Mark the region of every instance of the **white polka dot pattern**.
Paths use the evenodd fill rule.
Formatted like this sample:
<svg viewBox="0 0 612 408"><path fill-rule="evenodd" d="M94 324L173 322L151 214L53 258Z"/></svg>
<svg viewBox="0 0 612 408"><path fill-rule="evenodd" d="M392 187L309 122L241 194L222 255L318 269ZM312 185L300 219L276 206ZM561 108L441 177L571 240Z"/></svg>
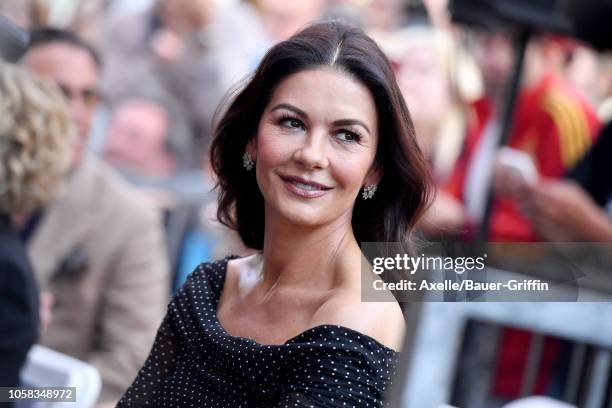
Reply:
<svg viewBox="0 0 612 408"><path fill-rule="evenodd" d="M383 395L394 375L398 354L370 337L345 327L333 325L322 325L309 329L280 345L264 345L247 338L232 336L225 331L216 317L216 309L224 282L227 263L231 256L219 261L202 264L196 269L170 303L148 359L117 407L220 407L224 408L279 407L381 407Z"/></svg>

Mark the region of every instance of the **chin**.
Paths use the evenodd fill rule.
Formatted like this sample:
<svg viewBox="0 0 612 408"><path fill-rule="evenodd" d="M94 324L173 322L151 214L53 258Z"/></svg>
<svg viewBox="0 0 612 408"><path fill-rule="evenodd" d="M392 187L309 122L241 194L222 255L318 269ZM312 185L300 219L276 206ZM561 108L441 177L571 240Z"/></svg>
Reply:
<svg viewBox="0 0 612 408"><path fill-rule="evenodd" d="M280 218L297 227L308 228L313 228L319 226L328 225L339 221L346 216L348 216L348 223L350 224L352 209L351 205L345 209L340 208L336 199L334 200L326 200L320 203L304 203L288 201L284 200L275 204L273 207Z"/></svg>
<svg viewBox="0 0 612 408"><path fill-rule="evenodd" d="M277 206L278 214L285 220L294 225L302 227L312 227L323 224L328 217L329 219L329 211L322 206L318 206L314 209L312 205L296 205L296 203L281 203Z"/></svg>

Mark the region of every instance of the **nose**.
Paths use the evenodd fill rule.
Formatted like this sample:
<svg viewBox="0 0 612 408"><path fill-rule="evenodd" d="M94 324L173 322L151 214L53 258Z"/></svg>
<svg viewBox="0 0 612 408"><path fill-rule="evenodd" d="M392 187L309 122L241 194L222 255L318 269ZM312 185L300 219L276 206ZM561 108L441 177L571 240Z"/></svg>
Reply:
<svg viewBox="0 0 612 408"><path fill-rule="evenodd" d="M117 136L117 134L111 130L108 135L108 139L107 143L105 147L105 152L108 154L115 154L123 150L124 143L121 136Z"/></svg>
<svg viewBox="0 0 612 408"><path fill-rule="evenodd" d="M73 119L81 129L83 131L88 131L88 129L85 129L88 121L87 120L91 112L84 102L81 98L69 98L69 104L71 115Z"/></svg>
<svg viewBox="0 0 612 408"><path fill-rule="evenodd" d="M299 163L308 169L326 168L329 164L329 161L326 150L327 144L327 135L325 131L321 130L315 130L306 134L306 136L303 140L302 144L297 148L294 154L294 159Z"/></svg>
<svg viewBox="0 0 612 408"><path fill-rule="evenodd" d="M129 133L124 129L112 122L107 134L107 141L104 152L106 156L114 158L123 158L130 155L128 154L132 151L137 150L133 138L129 138Z"/></svg>

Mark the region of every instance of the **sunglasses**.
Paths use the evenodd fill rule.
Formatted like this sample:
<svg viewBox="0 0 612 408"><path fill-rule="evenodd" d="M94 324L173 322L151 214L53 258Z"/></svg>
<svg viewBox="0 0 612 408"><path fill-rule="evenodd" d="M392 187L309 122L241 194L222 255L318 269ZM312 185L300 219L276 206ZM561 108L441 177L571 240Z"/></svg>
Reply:
<svg viewBox="0 0 612 408"><path fill-rule="evenodd" d="M88 108L92 108L99 102L100 98L100 94L94 89L85 89L78 91L73 90L64 84L58 83L58 86L61 91L68 100L71 101L78 99L81 99L84 105Z"/></svg>

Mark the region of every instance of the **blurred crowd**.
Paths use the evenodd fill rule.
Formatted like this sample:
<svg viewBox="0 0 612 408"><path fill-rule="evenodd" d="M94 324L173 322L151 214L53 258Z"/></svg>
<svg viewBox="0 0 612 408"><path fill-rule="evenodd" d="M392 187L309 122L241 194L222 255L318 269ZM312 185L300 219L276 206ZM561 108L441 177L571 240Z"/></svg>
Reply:
<svg viewBox="0 0 612 408"><path fill-rule="evenodd" d="M116 402L142 366L170 296L198 263L230 254L246 254L240 242L216 221L214 177L210 172L207 154L216 115L269 48L315 19L341 18L363 27L381 46L391 60L439 192L419 228L430 239L450 236L464 240L474 239L483 224L487 238L502 241L612 241L612 183L610 176L612 100L612 58L574 40L538 32L529 43L513 125L506 148L498 150L501 116L516 52L511 28L486 31L452 25L444 0L32 0L0 0L0 13L31 32L30 47L17 68L2 64L1 71L0 210L25 246L41 297L31 303L40 310L40 343L93 364L102 374L101 404Z"/></svg>

